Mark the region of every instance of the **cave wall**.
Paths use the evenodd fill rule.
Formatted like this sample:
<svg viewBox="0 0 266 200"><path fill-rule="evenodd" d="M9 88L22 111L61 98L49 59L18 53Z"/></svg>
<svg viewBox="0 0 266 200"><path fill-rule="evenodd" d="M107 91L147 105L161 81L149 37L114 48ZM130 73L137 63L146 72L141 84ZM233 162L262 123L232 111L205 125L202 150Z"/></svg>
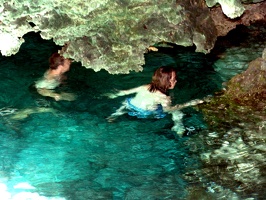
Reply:
<svg viewBox="0 0 266 200"><path fill-rule="evenodd" d="M88 1L76 0L12 0L10 1L0 0L0 50L2 55L9 56L18 52L21 44L24 42L23 35L31 31L39 32L43 39L53 39L56 45L64 46L61 52L64 56L81 62L84 67L93 69L97 71L104 69L112 74L125 73L132 71L141 71L144 63L144 54L150 46L160 46L161 42L172 43L183 46L196 46L196 51L207 53L213 48L216 40L219 35L224 35L238 24L243 23L243 18L248 22L265 18L265 2L230 0L185 0L139 0L135 1L129 0L92 0ZM222 26L225 21L228 26ZM261 12L254 12L254 8Z"/></svg>

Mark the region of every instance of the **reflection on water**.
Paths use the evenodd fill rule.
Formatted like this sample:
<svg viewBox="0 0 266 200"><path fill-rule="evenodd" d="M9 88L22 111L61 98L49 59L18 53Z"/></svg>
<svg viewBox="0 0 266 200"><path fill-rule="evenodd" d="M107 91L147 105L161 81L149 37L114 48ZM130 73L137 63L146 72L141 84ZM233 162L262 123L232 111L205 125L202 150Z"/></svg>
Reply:
<svg viewBox="0 0 266 200"><path fill-rule="evenodd" d="M133 72L128 75L110 75L104 71L96 72L82 67L77 63L73 63L68 76L68 88L76 93L79 98L74 102L57 102L48 98L41 97L30 89L31 84L41 76L48 66L47 58L58 48L50 41L44 41L34 34L29 34L25 37L27 42L16 56L9 57L2 57L0 61L1 68L0 77L3 83L0 87L1 96L0 103L3 113L0 119L0 157L0 190L1 198L8 199L190 199L262 199L265 185L265 138L266 126L265 121L259 120L246 122L242 120L242 126L235 126L236 122L212 129L211 125L207 124L200 109L196 107L183 109L184 115L183 123L192 132L187 132L187 136L180 138L171 131L172 123L170 116L159 120L151 119L143 120L135 119L126 115L120 117L115 123L109 123L105 120L120 104L123 98L109 99L101 95L116 89L125 89L148 83L154 70L162 65L174 65L178 70L178 82L175 89L170 94L174 103L182 103L192 99L203 97L221 89L223 78L213 70L214 61L199 53L195 53L193 48L177 48L171 49L161 48L159 52L153 52L146 55L146 64L142 73ZM258 56L262 52L258 49Z"/></svg>

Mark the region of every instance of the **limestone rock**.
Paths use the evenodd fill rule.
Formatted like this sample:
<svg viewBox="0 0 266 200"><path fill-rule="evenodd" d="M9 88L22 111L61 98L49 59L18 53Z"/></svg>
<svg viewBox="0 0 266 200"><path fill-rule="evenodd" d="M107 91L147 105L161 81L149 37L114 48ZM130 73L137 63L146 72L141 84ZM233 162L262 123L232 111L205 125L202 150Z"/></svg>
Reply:
<svg viewBox="0 0 266 200"><path fill-rule="evenodd" d="M165 42L185 46L196 45L196 51L207 53L213 48L217 37L217 28L209 9L204 0L185 1L181 0L140 0L136 1L126 0L92 0L88 1L76 0L14 0L10 1L4 0L0 0L0 50L2 55L9 56L18 52L20 45L24 42L23 35L31 31L39 32L43 39L52 39L57 45L64 46L62 53L65 56L81 62L84 67L93 69L97 71L104 69L112 74L123 73L128 73L131 71L141 71L144 63L144 54L146 49L161 42ZM234 1L233 7L235 11L230 13L230 17L240 16L243 11L243 5L237 1ZM210 0L206 2L211 6L215 2ZM229 1L225 1L227 6L231 5ZM224 8L225 3L220 2Z"/></svg>
<svg viewBox="0 0 266 200"><path fill-rule="evenodd" d="M248 69L240 74L235 76L229 81L227 86L228 88L225 94L227 96L234 100L236 102L240 104L250 105L256 107L261 110L266 110L266 70L262 70L262 65L264 61L262 58L257 58L256 60L252 61L249 65Z"/></svg>
<svg viewBox="0 0 266 200"><path fill-rule="evenodd" d="M210 7L212 7L218 3L221 5L223 12L226 16L232 19L237 18L235 17L240 17L243 13L245 9L243 5L241 4L240 0L206 0L207 5Z"/></svg>
<svg viewBox="0 0 266 200"><path fill-rule="evenodd" d="M255 21L265 22L266 16L266 3L264 0L263 2L254 4L250 4L244 5L245 9L245 11L242 16L232 20L232 19L227 18L224 14L221 8L222 7L212 7L211 10L211 17L213 20L215 24L215 26L217 30L217 35L220 36L225 36L230 30L234 29L237 25L241 24L246 26L250 26L251 24L257 22Z"/></svg>

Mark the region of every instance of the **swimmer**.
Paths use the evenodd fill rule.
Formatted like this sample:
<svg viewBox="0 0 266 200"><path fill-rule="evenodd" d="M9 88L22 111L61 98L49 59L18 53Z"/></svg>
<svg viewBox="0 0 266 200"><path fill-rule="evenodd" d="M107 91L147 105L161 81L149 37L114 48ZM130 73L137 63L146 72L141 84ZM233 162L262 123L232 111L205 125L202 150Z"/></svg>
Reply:
<svg viewBox="0 0 266 200"><path fill-rule="evenodd" d="M65 73L70 70L71 61L70 59L66 59L58 53L54 53L49 59L49 69L47 70L42 78L35 82L35 86L39 94L43 95L41 96L46 96L54 98L57 101L61 100L74 101L76 98L74 94L65 92L57 93L53 90L63 83L66 79Z"/></svg>
<svg viewBox="0 0 266 200"><path fill-rule="evenodd" d="M165 117L167 113L172 114L172 119L174 122L174 127L171 129L179 134L183 134L185 130L182 121L183 113L179 110L192 105L196 105L203 102L202 100L193 100L181 105L171 106L171 98L167 94L168 90L174 89L177 81L176 78L176 72L174 68L166 66L162 66L155 71L153 75L152 80L150 84L140 86L132 89L126 90L122 90L114 94L105 94L110 98L114 98L131 94L135 94L135 96L127 99L123 102L121 107L112 114L106 119L110 122L113 122L117 117L126 113L131 116L134 116L138 118L146 118L151 117L159 119Z"/></svg>

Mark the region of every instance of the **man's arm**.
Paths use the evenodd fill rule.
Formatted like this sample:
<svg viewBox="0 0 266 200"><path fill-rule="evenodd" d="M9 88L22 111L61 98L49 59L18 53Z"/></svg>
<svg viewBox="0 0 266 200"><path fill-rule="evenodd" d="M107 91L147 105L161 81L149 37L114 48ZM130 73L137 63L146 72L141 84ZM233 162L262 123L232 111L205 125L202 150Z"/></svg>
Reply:
<svg viewBox="0 0 266 200"><path fill-rule="evenodd" d="M103 96L106 96L112 99L116 98L120 96L123 96L135 93L137 93L139 90L144 89L145 86L140 86L138 87L126 90L121 90L116 93L108 93Z"/></svg>

